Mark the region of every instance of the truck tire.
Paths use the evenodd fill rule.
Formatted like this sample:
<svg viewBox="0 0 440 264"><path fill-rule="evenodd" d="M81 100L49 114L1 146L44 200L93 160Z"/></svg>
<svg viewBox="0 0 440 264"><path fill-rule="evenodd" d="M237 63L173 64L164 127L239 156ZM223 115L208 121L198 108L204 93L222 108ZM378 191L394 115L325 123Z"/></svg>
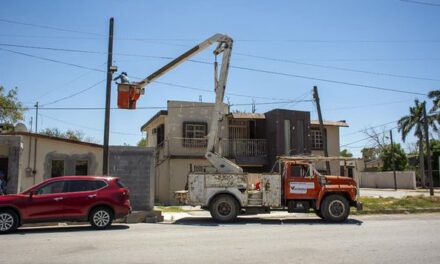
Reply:
<svg viewBox="0 0 440 264"><path fill-rule="evenodd" d="M11 210L1 210L0 213L0 234L12 233L13 232L18 228L19 222L19 218L15 212Z"/></svg>
<svg viewBox="0 0 440 264"><path fill-rule="evenodd" d="M315 214L320 218L323 219L323 214L322 216L321 210L315 209L314 210Z"/></svg>
<svg viewBox="0 0 440 264"><path fill-rule="evenodd" d="M216 196L211 202L210 205L210 211L212 218L213 216L214 221L223 223L227 222L231 222L235 220L236 219L240 209L240 207L238 203L235 198L230 195L224 194Z"/></svg>
<svg viewBox="0 0 440 264"><path fill-rule="evenodd" d="M346 220L348 218L350 210L349 204L347 200L344 196L337 194L326 196L321 204L321 206L320 211L323 217L326 221L333 222L342 222Z"/></svg>

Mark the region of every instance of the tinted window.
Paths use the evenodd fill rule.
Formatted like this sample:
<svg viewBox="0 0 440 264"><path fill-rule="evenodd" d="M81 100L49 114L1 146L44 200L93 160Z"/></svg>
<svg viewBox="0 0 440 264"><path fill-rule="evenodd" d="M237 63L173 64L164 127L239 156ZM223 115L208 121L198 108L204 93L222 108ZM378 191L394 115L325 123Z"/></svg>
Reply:
<svg viewBox="0 0 440 264"><path fill-rule="evenodd" d="M57 182L52 182L48 184L41 187L35 191L35 195L43 195L50 194L61 193L65 191L64 189L65 187L65 181L55 181Z"/></svg>
<svg viewBox="0 0 440 264"><path fill-rule="evenodd" d="M106 183L102 181L98 180L70 180L69 183L68 192L79 192L96 190L106 186Z"/></svg>

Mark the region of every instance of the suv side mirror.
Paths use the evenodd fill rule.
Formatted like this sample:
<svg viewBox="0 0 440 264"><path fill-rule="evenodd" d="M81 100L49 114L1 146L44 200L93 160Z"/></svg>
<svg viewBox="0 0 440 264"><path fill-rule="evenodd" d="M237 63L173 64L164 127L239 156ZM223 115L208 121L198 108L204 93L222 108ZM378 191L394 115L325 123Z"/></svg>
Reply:
<svg viewBox="0 0 440 264"><path fill-rule="evenodd" d="M32 198L34 194L33 190L32 192L31 190L29 193L29 198Z"/></svg>

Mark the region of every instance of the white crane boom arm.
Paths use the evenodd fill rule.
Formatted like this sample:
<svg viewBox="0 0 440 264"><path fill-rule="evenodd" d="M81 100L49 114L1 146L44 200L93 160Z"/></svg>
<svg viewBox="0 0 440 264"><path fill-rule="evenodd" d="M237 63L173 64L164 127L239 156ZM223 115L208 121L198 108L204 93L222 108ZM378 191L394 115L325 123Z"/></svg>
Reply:
<svg viewBox="0 0 440 264"><path fill-rule="evenodd" d="M233 40L229 36L221 34L215 34L170 62L141 81L130 85L142 90L147 85L176 67L187 60L199 53L213 44L218 43L217 47L214 51L215 56L223 52L222 62L219 76L217 81L217 71L215 78L215 94L216 92L215 106L211 120L211 123L208 135L207 151L205 156L218 172L225 173L241 173L243 172L242 168L222 156L220 151L216 152L219 148L219 127L225 114L223 110L224 108L223 103L230 62Z"/></svg>

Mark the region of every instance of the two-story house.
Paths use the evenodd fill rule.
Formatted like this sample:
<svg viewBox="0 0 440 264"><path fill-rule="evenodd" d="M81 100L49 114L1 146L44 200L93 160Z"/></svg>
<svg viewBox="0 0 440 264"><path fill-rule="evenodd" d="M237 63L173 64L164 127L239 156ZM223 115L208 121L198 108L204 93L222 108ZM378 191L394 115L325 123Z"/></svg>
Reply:
<svg viewBox="0 0 440 264"><path fill-rule="evenodd" d="M277 156L284 155L314 154L323 156L323 145L322 136L318 128L318 123L310 120L310 112L279 109L275 109L265 113L239 113L233 112L226 115L220 128L219 134L221 138L219 145L219 149L222 155L233 161L240 166L247 172L267 172L271 170ZM212 103L173 101L168 101L167 110L160 111L142 126L140 130L147 133L147 147L156 147L156 159L155 198L157 202L165 204L174 204L174 191L184 189L187 181L188 172L201 172L206 170L210 165L204 157L206 150L210 121L214 107ZM346 122L325 122L329 154L335 156L339 156L339 127L347 126ZM332 174L339 174L339 165L337 161L331 167ZM225 113L229 108L225 103Z"/></svg>

